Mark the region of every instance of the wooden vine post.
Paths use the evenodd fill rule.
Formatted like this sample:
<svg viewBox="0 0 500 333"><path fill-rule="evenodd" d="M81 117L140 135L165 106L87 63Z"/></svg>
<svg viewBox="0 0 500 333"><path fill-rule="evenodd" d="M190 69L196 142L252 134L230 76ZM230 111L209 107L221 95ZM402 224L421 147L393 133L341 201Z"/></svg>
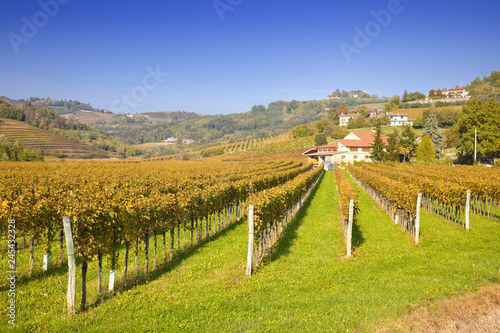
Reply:
<svg viewBox="0 0 500 333"><path fill-rule="evenodd" d="M422 193L418 193L417 202L416 212L415 231L415 243L418 244L419 242L419 238L420 220L420 215L421 201Z"/></svg>
<svg viewBox="0 0 500 333"><path fill-rule="evenodd" d="M67 301L68 303L68 314L75 314L76 292L76 267L75 260L74 245L71 224L71 218L68 216L63 216L63 224L67 247L68 263L69 274L68 281Z"/></svg>
<svg viewBox="0 0 500 333"><path fill-rule="evenodd" d="M350 198L349 211L349 217L348 222L346 246L347 248L347 256L350 257L352 256L352 250L351 252L352 242L352 232L353 222L354 204L354 200Z"/></svg>
<svg viewBox="0 0 500 333"><path fill-rule="evenodd" d="M250 204L249 208L249 212L248 216L249 220L249 233L248 248L247 259L246 276L249 277L251 276L253 267L253 256L254 234L254 206Z"/></svg>
<svg viewBox="0 0 500 333"><path fill-rule="evenodd" d="M465 211L465 227L468 232L469 229L469 217L470 201L470 197L471 191L469 190L467 190L466 206Z"/></svg>

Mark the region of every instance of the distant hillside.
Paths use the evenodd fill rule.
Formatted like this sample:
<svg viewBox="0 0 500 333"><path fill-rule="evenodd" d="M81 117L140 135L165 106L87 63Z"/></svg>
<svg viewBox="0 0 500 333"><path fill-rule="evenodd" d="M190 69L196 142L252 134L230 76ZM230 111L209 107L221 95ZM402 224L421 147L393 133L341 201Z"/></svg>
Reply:
<svg viewBox="0 0 500 333"><path fill-rule="evenodd" d="M83 158L98 157L109 157L109 154L101 150L95 149L89 146L67 138L49 131L37 128L20 121L10 119L0 118L0 134L3 134L12 143L19 141L25 149L34 150L40 149L45 155L51 155Z"/></svg>
<svg viewBox="0 0 500 333"><path fill-rule="evenodd" d="M61 115L65 118L75 120L81 123L88 125L92 125L96 123L104 120L105 121L114 117L115 115L111 113L104 113L102 112L78 110L79 111L72 111Z"/></svg>
<svg viewBox="0 0 500 333"><path fill-rule="evenodd" d="M110 153L116 153L123 144L112 139L106 134L92 127L71 119L66 119L52 110L41 107L32 102L17 103L7 99L0 98L0 118L5 118L20 121L37 129L47 131L70 140L73 143L77 142L83 146L75 150L80 150L84 147L93 151L106 151Z"/></svg>
<svg viewBox="0 0 500 333"><path fill-rule="evenodd" d="M171 136L183 139L191 139L195 141L194 147L203 148L210 146L227 144L282 134L288 132L297 125L305 123L309 124L327 117L328 109L340 106L343 102L349 107L367 104L380 103L386 101L378 98L346 98L305 101L279 101L271 103L267 106L255 105L247 112L224 115L206 115L202 116L187 112L159 112L129 115L116 115L109 119L98 121L91 125L128 144L140 144L152 142L160 142Z"/></svg>
<svg viewBox="0 0 500 333"><path fill-rule="evenodd" d="M470 92L470 95L479 97L481 100L492 98L500 102L500 71L492 71L490 75L486 76L481 79L478 75L469 85L465 86L465 89Z"/></svg>

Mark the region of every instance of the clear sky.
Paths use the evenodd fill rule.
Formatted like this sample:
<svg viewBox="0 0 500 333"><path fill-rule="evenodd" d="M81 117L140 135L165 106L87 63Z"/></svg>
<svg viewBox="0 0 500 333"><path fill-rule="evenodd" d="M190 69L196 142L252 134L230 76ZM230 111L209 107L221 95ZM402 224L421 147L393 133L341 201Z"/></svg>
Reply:
<svg viewBox="0 0 500 333"><path fill-rule="evenodd" d="M77 100L116 112L137 112L185 110L205 114L223 114L248 111L254 104L266 104L278 100L303 100L322 99L336 89L363 90L383 96L401 95L404 90L426 92L432 88L448 88L468 83L476 77L489 75L492 70L500 70L500 1L360 0L341 1L335 0L119 0L2 0L0 4L0 95L18 99L34 96Z"/></svg>

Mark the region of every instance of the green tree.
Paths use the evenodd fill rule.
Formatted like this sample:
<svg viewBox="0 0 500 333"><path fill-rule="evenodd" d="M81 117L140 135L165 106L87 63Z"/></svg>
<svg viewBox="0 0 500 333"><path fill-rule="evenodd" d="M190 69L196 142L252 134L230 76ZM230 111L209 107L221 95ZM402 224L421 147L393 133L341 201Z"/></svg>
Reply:
<svg viewBox="0 0 500 333"><path fill-rule="evenodd" d="M10 156L9 156L11 161L20 161L24 160L23 155L23 149L21 143L18 141L16 141L12 146L10 150Z"/></svg>
<svg viewBox="0 0 500 333"><path fill-rule="evenodd" d="M361 114L360 116L354 117L350 119L347 127L348 129L352 129L366 127L370 124L366 121L366 120Z"/></svg>
<svg viewBox="0 0 500 333"><path fill-rule="evenodd" d="M330 108L328 111L328 119L331 121L339 123L338 122L339 116L337 112L337 108Z"/></svg>
<svg viewBox="0 0 500 333"><path fill-rule="evenodd" d="M4 134L0 134L0 155L6 154L7 156L7 160L9 159L10 151L11 146L12 148L12 143L9 141L8 140Z"/></svg>
<svg viewBox="0 0 500 333"><path fill-rule="evenodd" d="M385 111L389 112L393 110L398 109L401 102L401 100L399 96L398 95L394 95L386 104L385 102L384 107Z"/></svg>
<svg viewBox="0 0 500 333"><path fill-rule="evenodd" d="M328 143L326 135L323 133L317 133L319 134L315 134L315 145L317 146L326 145Z"/></svg>
<svg viewBox="0 0 500 333"><path fill-rule="evenodd" d="M456 143L458 139L458 132L459 128L458 124L455 124L447 130L445 132L445 146L448 148L456 148Z"/></svg>
<svg viewBox="0 0 500 333"><path fill-rule="evenodd" d="M425 99L425 95L419 92L410 92L407 97L407 101L413 101L418 100Z"/></svg>
<svg viewBox="0 0 500 333"><path fill-rule="evenodd" d="M413 154L414 154L416 146L415 141L415 133L412 127L408 125L406 125L403 130L399 139L399 146L398 148L399 152L403 157L403 162L409 161Z"/></svg>
<svg viewBox="0 0 500 333"><path fill-rule="evenodd" d="M405 90L402 96L403 103L404 101L405 103L408 99L408 93L406 89Z"/></svg>
<svg viewBox="0 0 500 333"><path fill-rule="evenodd" d="M389 125L390 123L390 117L384 114L385 115L382 115L377 118L373 118L375 122L380 121L381 125Z"/></svg>
<svg viewBox="0 0 500 333"><path fill-rule="evenodd" d="M347 114L349 112L347 106L345 105L347 104L343 102L337 109L337 111L336 109L338 115L343 114Z"/></svg>
<svg viewBox="0 0 500 333"><path fill-rule="evenodd" d="M378 162L380 161L384 161L386 156L385 149L386 147L384 142L382 138L381 129L381 124L380 122L376 122L375 127L374 140L370 147L371 148L371 152L369 157L373 160Z"/></svg>
<svg viewBox="0 0 500 333"><path fill-rule="evenodd" d="M326 135L334 139L339 139L343 138L349 134L349 131L342 126L332 125L334 124L329 124L325 127L324 131L325 135Z"/></svg>
<svg viewBox="0 0 500 333"><path fill-rule="evenodd" d="M251 109L252 112L264 112L266 111L266 107L263 105L254 105Z"/></svg>
<svg viewBox="0 0 500 333"><path fill-rule="evenodd" d="M300 124L302 125L297 125L292 131L292 136L295 138L304 137L312 135L312 131L309 126L308 126L305 124Z"/></svg>
<svg viewBox="0 0 500 333"><path fill-rule="evenodd" d="M484 102L474 97L463 107L458 124L458 132L457 147L461 156L469 160L473 159L474 149L474 141L475 129L477 129L477 155L485 157L489 159L500 156L500 107L497 107L494 98Z"/></svg>
<svg viewBox="0 0 500 333"><path fill-rule="evenodd" d="M429 97L431 97L431 98L436 96L436 91L433 89L432 88L429 92Z"/></svg>
<svg viewBox="0 0 500 333"><path fill-rule="evenodd" d="M444 157L444 155L441 148L442 148L444 138L443 137L438 126L438 122L434 106L433 106L431 111L428 117L422 132L422 136L428 136L432 142L436 154L436 158L440 158Z"/></svg>
<svg viewBox="0 0 500 333"><path fill-rule="evenodd" d="M452 126L457 123L459 119L460 111L456 111L450 108L447 108L437 113L438 122L440 127L448 128Z"/></svg>
<svg viewBox="0 0 500 333"><path fill-rule="evenodd" d="M324 128L327 126L328 122L326 119L321 119L313 124L313 128L314 127L316 128L318 133L322 133L324 132Z"/></svg>
<svg viewBox="0 0 500 333"><path fill-rule="evenodd" d="M398 152L399 144L399 133L397 129L394 129L393 131L387 138L388 143L386 155L386 160L389 161L399 161L399 150Z"/></svg>
<svg viewBox="0 0 500 333"><path fill-rule="evenodd" d="M424 162L427 166L428 165L432 162L436 161L435 153L436 154L434 147L430 138L426 135L425 135L422 140L417 149L417 157L416 155L417 161L418 161Z"/></svg>

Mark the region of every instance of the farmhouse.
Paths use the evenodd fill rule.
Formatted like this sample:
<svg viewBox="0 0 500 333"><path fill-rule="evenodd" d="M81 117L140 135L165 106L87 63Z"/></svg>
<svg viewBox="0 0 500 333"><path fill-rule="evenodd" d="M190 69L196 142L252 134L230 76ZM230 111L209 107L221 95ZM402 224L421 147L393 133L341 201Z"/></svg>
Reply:
<svg viewBox="0 0 500 333"><path fill-rule="evenodd" d="M371 161L369 157L371 151L370 147L373 143L374 139L374 132L352 132L343 139L340 139L336 142L321 146L311 148L302 154L303 156L307 156L309 161L312 161L315 166L324 165L325 171L331 164L335 164L343 162L350 163L356 161ZM387 140L385 136L381 136L383 141L387 146Z"/></svg>
<svg viewBox="0 0 500 333"><path fill-rule="evenodd" d="M454 88L450 89L443 89L441 90L443 95L449 98L464 98L468 96L469 92L468 92L463 88ZM431 92L432 91L429 91L429 96Z"/></svg>
<svg viewBox="0 0 500 333"><path fill-rule="evenodd" d="M340 114L339 117L339 126L348 126L349 120L352 118L357 117L362 115L357 113L352 113L350 114Z"/></svg>
<svg viewBox="0 0 500 333"><path fill-rule="evenodd" d="M190 139L183 139L182 142L182 144L190 144L194 143L194 140Z"/></svg>
<svg viewBox="0 0 500 333"><path fill-rule="evenodd" d="M399 126L412 125L412 123L409 119L408 121L408 114L402 113L395 113L397 114L392 113L388 113L387 116L389 116L390 120L390 126Z"/></svg>
<svg viewBox="0 0 500 333"><path fill-rule="evenodd" d="M171 144L175 144L177 139L174 137L168 137L165 141L164 139L165 144L169 145Z"/></svg>

